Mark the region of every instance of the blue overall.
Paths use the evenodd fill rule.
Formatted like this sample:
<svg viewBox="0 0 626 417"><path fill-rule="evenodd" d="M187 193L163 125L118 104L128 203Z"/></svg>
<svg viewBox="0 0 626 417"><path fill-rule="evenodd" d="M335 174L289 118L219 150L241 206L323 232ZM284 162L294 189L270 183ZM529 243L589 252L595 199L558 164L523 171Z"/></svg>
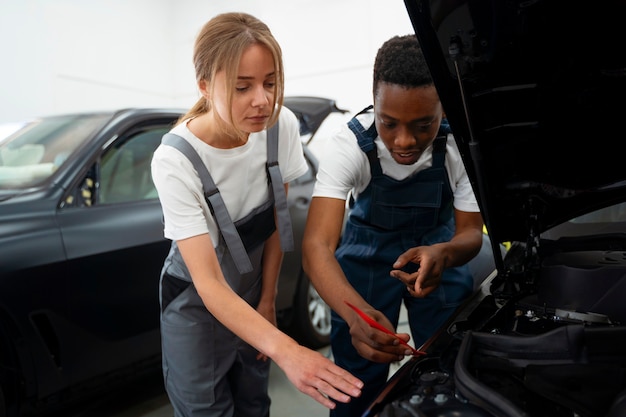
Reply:
<svg viewBox="0 0 626 417"><path fill-rule="evenodd" d="M258 351L230 331L209 312L197 292L175 242L173 242L162 271L160 285L162 352L165 387L176 417L257 417L269 416L270 404L268 389L270 362L256 359ZM276 204L278 224L283 250L291 250L289 240L292 239L289 219L284 219L278 206L286 207L284 188L276 159L277 143L269 144L277 141L277 131L273 140L268 137L268 183L270 187L270 199L237 222L232 223L216 187L202 162L185 140L172 134L165 135L163 143L176 147L191 159L202 180L207 201L218 224L220 235L216 251L222 271L231 288L254 308L259 304L262 286L262 259L265 240L276 230L274 210Z"/></svg>
<svg viewBox="0 0 626 417"><path fill-rule="evenodd" d="M455 232L453 196L445 166L447 124L443 124L433 144L433 166L401 181L383 175L374 140L378 136L374 123L367 131L355 117L349 122L349 126L357 138L360 148L368 156L372 178L366 189L351 204L350 212L341 243L336 252L336 256L349 282L370 305L384 313L396 328L402 302L406 305L413 344L418 347L441 326L463 300L471 294L473 281L467 266L446 269L443 274L441 285L430 295L422 299L411 297L402 282L389 275L393 264L399 255L411 248L450 240ZM352 344L349 328L344 320L333 311L332 318L331 347L335 363L348 370L365 383L362 395L347 404L339 403L329 415L351 417L360 416L374 399L387 380L390 364L374 363L360 356ZM403 269L407 272L415 272L419 266L410 263Z"/></svg>

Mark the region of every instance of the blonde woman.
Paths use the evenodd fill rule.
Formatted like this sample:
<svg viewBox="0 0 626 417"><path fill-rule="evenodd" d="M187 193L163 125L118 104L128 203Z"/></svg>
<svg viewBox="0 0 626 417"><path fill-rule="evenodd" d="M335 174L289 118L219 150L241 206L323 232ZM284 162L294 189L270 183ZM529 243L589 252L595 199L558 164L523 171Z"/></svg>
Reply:
<svg viewBox="0 0 626 417"><path fill-rule="evenodd" d="M319 353L301 346L276 328L275 306L276 285L283 254L293 245L285 198L288 182L303 174L307 169L298 132L298 121L288 109L282 107L284 82L281 50L266 24L245 13L225 13L212 18L202 29L195 43L194 60L198 88L202 96L196 104L164 138L153 159L152 173L164 213L164 235L172 241L172 248L164 264L160 284L163 369L166 390L177 416L269 416L270 400L268 394L269 358L277 364L298 389L330 409L359 395L362 382ZM277 137L268 134L268 129L275 126L279 128Z"/></svg>

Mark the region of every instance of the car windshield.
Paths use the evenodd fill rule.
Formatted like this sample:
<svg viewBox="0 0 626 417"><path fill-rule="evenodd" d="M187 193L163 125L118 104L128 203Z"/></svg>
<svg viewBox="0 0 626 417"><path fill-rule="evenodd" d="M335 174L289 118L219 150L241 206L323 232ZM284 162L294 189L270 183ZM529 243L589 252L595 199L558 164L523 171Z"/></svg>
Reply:
<svg viewBox="0 0 626 417"><path fill-rule="evenodd" d="M109 115L97 114L76 116L61 116L41 118L24 123L15 132L4 138L0 138L0 189L25 189L46 181L55 171L82 143L103 126L105 121L109 119Z"/></svg>

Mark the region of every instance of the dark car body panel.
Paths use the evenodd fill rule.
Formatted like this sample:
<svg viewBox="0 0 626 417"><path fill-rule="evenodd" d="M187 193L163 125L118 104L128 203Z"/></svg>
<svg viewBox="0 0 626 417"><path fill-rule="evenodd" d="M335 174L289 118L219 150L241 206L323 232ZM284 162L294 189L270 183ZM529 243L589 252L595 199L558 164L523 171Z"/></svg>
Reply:
<svg viewBox="0 0 626 417"><path fill-rule="evenodd" d="M67 204L68 195L76 192L106 147L121 143L138 132L137 126L166 131L181 114L177 111L149 111L129 110L112 117L105 130L85 138L85 142L45 183L0 202L0 240L4 249L0 270L0 309L4 322L17 330L12 344L3 339L3 346L14 349L21 361L8 367L23 373L23 392L10 394L31 398L32 405L69 387L88 389L95 377L112 373L136 363L149 362L158 365L160 358L160 340L158 328L158 279L161 264L169 248L169 242L163 238L161 223L162 213L158 199L142 200L126 203L89 206ZM14 399L6 394L8 402Z"/></svg>

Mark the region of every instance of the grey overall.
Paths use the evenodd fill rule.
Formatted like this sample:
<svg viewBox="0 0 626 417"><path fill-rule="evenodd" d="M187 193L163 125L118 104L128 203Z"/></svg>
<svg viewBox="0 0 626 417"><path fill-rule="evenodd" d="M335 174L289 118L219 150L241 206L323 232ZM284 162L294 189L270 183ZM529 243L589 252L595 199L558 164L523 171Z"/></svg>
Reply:
<svg viewBox="0 0 626 417"><path fill-rule="evenodd" d="M171 250L165 261L160 282L162 352L165 387L176 417L268 416L270 405L268 393L269 361L256 360L257 350L239 338L219 322L206 308L196 290L175 242L172 242ZM253 307L258 305L262 287L262 258L265 240L275 231L274 211L275 205L282 250L293 250L293 239L283 182L277 162L278 135L277 124L268 133L267 169L270 199L234 224L231 220L218 190L206 168L195 151L184 139L173 134L166 134L163 139L164 144L176 147L191 160L203 183L205 196L220 231L219 243L215 249L223 274L233 290Z"/></svg>

